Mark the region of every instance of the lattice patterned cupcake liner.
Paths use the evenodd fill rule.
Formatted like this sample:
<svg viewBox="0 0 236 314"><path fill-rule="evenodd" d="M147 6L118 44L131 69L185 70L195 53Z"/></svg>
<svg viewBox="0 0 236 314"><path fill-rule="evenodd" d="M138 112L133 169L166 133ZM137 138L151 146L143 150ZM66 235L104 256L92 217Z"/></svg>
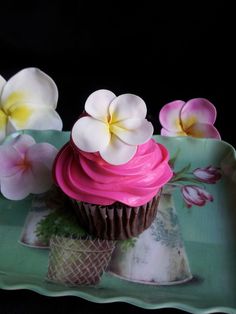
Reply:
<svg viewBox="0 0 236 314"><path fill-rule="evenodd" d="M47 280L57 283L60 283L71 286L82 285L94 285L98 283L110 260L113 251L115 247L115 242L111 241L95 239L96 240L86 239L77 239L53 236L50 242L50 251L48 271L47 276Z"/></svg>

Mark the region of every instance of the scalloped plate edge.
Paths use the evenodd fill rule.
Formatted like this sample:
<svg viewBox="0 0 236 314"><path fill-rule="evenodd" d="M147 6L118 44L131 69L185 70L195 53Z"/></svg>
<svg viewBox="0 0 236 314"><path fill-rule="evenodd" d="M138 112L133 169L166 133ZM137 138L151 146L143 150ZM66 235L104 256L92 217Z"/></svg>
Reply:
<svg viewBox="0 0 236 314"><path fill-rule="evenodd" d="M202 308L198 308L194 306L182 303L174 302L161 302L157 304L152 304L132 297L120 296L103 298L105 297L98 297L82 291L78 291L67 289L69 290L59 291L51 290L43 288L37 285L29 284L11 284L13 285L4 284L3 280L0 284L0 288L6 290L19 290L26 289L40 294L45 296L56 297L71 296L80 297L87 301L103 304L104 303L125 302L138 307L145 309L158 309L173 308L185 311L196 314L214 313L218 312L230 314L236 314L236 309L229 307L219 306Z"/></svg>

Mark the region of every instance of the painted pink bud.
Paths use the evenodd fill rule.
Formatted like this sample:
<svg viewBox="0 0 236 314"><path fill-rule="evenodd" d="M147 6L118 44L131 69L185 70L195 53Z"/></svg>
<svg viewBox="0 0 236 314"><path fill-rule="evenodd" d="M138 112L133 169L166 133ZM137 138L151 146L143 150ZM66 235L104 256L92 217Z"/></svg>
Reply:
<svg viewBox="0 0 236 314"><path fill-rule="evenodd" d="M193 171L194 176L200 181L210 184L214 184L219 180L221 179L222 175L220 169L221 168L210 166L203 168L198 168Z"/></svg>
<svg viewBox="0 0 236 314"><path fill-rule="evenodd" d="M181 191L186 204L189 208L193 205L199 206L203 206L205 205L207 201L213 201L213 196L205 190L197 186L193 185L186 185L181 188Z"/></svg>

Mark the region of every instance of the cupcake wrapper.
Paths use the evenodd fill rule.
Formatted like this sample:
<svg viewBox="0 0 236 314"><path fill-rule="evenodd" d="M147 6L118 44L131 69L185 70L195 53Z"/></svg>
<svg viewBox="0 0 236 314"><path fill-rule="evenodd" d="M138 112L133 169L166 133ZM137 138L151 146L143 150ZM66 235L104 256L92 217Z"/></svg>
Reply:
<svg viewBox="0 0 236 314"><path fill-rule="evenodd" d="M101 239L116 240L124 240L138 235L150 226L156 216L160 195L160 191L153 199L143 206L133 207L128 207L120 203L116 203L109 206L103 206L90 204L82 202L76 202L75 210L77 214L80 224L91 234Z"/></svg>
<svg viewBox="0 0 236 314"><path fill-rule="evenodd" d="M50 251L48 271L47 276L47 280L51 282L60 283L70 286L85 285L93 285L99 283L100 279L108 264L111 258L111 255L115 246L115 242L103 240L88 240L66 238L57 236L52 236L50 243Z"/></svg>

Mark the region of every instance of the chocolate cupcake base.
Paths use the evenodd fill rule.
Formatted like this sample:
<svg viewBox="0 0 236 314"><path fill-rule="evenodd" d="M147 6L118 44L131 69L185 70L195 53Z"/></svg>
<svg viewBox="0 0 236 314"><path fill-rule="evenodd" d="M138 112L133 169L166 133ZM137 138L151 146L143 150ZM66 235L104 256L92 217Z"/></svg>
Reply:
<svg viewBox="0 0 236 314"><path fill-rule="evenodd" d="M129 207L121 203L117 202L109 206L104 206L91 204L83 202L75 201L75 209L80 225L87 230L89 234L101 239L114 240L123 240L137 236L150 226L156 216L160 195L160 191L154 198L144 205L136 207Z"/></svg>

